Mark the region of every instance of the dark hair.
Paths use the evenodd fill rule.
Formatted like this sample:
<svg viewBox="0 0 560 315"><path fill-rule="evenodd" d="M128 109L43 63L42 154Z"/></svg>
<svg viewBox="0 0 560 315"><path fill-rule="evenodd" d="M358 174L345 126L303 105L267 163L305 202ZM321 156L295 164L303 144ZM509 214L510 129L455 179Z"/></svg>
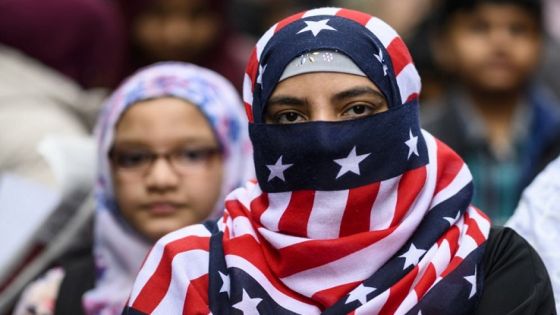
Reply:
<svg viewBox="0 0 560 315"><path fill-rule="evenodd" d="M479 6L484 4L513 5L523 8L525 12L531 15L535 20L539 26L543 29L543 6L541 0L442 0L440 3L439 8L435 14L433 21L435 27L443 31L446 25L457 12L467 12L475 10Z"/></svg>

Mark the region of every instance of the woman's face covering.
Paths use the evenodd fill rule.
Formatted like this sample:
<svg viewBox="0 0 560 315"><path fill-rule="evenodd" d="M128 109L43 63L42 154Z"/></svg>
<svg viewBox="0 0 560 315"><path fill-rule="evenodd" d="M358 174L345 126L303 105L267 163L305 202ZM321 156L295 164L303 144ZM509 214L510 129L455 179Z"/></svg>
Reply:
<svg viewBox="0 0 560 315"><path fill-rule="evenodd" d="M160 98L137 103L124 113L116 128L115 141L110 155L112 174L118 206L124 218L145 237L154 241L173 230L202 221L211 213L220 194L223 172L223 161L219 144L207 119L197 107L182 100L171 98Z"/></svg>
<svg viewBox="0 0 560 315"><path fill-rule="evenodd" d="M351 74L324 72L317 72L298 75L281 81L274 90L266 105L265 122L271 124L283 124L300 123L312 121L333 121L350 120L372 115L388 110L388 105L386 99L377 86L366 77Z"/></svg>

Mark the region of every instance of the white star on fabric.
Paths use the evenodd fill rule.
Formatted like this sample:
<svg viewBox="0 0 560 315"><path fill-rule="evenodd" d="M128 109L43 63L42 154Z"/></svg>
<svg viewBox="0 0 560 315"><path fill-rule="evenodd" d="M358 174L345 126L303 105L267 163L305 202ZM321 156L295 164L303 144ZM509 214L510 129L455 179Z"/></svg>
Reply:
<svg viewBox="0 0 560 315"><path fill-rule="evenodd" d="M409 128L409 139L404 143L408 146L409 150L407 159L409 159L413 153L417 156L419 156L418 150L417 147L418 138L417 136L413 136L412 132Z"/></svg>
<svg viewBox="0 0 560 315"><path fill-rule="evenodd" d="M473 275L469 276L465 276L464 279L472 285L471 290L469 295L469 299L473 297L477 291L476 284L477 272L476 267L475 265L475 270Z"/></svg>
<svg viewBox="0 0 560 315"><path fill-rule="evenodd" d="M266 165L269 170L270 170L270 174L268 180L269 181L270 181L276 177L277 177L283 181L285 181L284 172L287 169L293 165L294 164L283 164L282 160L283 156L281 155L274 165Z"/></svg>
<svg viewBox="0 0 560 315"><path fill-rule="evenodd" d="M379 49L379 54L374 54L374 55L379 62L383 65L384 76L387 76L388 71L388 67L387 66L384 62L384 60L383 53L381 49Z"/></svg>
<svg viewBox="0 0 560 315"><path fill-rule="evenodd" d="M443 219L447 221L450 225L450 226L452 225L459 220L460 215L460 211L458 211L456 216L454 218L452 217L443 217Z"/></svg>
<svg viewBox="0 0 560 315"><path fill-rule="evenodd" d="M405 262L404 265L403 270L412 265L412 266L417 265L419 261L421 256L427 251L425 250L416 248L414 244L411 244L411 245L408 251L399 257L401 258L405 258Z"/></svg>
<svg viewBox="0 0 560 315"><path fill-rule="evenodd" d="M265 70L266 70L267 65L261 66L260 64L259 67L259 71L258 76L256 82L257 84L261 84L262 85L263 81L262 83L262 78Z"/></svg>
<svg viewBox="0 0 560 315"><path fill-rule="evenodd" d="M356 147L355 145L349 154L346 158L336 159L333 161L341 166L341 168L336 177L337 179L348 172L351 172L355 174L360 175L360 171L359 164L371 154L369 153L360 155L356 155Z"/></svg>
<svg viewBox="0 0 560 315"><path fill-rule="evenodd" d="M358 287L353 290L352 291L349 295L348 299L347 299L345 304L348 304L356 300L358 300L362 305L366 303L367 299L366 297L369 293L373 292L377 289L376 288L364 286L365 285L361 284Z"/></svg>
<svg viewBox="0 0 560 315"><path fill-rule="evenodd" d="M337 30L332 27L326 24L330 20L328 19L324 19L326 20L316 21L303 21L305 22L307 26L296 33L299 34L307 31L311 31L315 37L323 30L331 30L335 31Z"/></svg>
<svg viewBox="0 0 560 315"><path fill-rule="evenodd" d="M251 315L255 314L258 315L259 313L257 309L258 304L263 300L260 298L251 298L244 288L243 290L242 295L242 300L239 302L233 305L233 307L241 311L245 315Z"/></svg>
<svg viewBox="0 0 560 315"><path fill-rule="evenodd" d="M230 280L228 276L220 272L219 273L220 277L222 281L222 285L219 293L226 292L229 298L230 286Z"/></svg>

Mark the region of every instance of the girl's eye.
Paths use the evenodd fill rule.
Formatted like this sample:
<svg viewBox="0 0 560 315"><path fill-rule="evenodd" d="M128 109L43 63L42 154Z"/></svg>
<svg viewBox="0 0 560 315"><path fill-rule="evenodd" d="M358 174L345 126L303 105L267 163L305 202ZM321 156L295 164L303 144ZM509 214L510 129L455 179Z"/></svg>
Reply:
<svg viewBox="0 0 560 315"><path fill-rule="evenodd" d="M286 124L299 123L305 121L305 119L302 115L297 113L298 112L287 112L279 114L276 117L276 122L280 124Z"/></svg>
<svg viewBox="0 0 560 315"><path fill-rule="evenodd" d="M141 166L150 161L152 157L151 153L145 152L119 152L114 155L114 161L117 166L123 168L132 168Z"/></svg>
<svg viewBox="0 0 560 315"><path fill-rule="evenodd" d="M189 165L189 164L205 162L212 158L214 156L220 153L219 148L202 148L198 149L184 149L177 152L172 155L172 159L173 159L181 165Z"/></svg>

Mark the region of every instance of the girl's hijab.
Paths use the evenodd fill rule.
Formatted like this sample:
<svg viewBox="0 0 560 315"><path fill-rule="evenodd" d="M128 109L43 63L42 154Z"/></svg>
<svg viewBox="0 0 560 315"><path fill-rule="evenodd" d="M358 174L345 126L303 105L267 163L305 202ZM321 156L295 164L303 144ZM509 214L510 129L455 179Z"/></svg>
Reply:
<svg viewBox="0 0 560 315"><path fill-rule="evenodd" d="M320 8L297 14L275 24L259 40L249 62L245 81L244 100L249 117L258 184L236 191L229 196L223 223L225 256L231 283L248 283L251 277L263 287L274 286L278 294L261 296L247 290L250 297L261 299L282 312L347 314L351 312L373 314L416 313L437 309L452 313L470 312L476 303L483 279L480 265L490 224L485 215L470 205L472 194L472 177L466 165L451 149L420 128L418 117L418 98L421 87L419 76L404 42L392 28L379 19L360 12L336 8ZM335 122L314 122L286 125L272 125L263 123L266 103L289 64L304 68L322 58L328 61L333 57L319 51L333 51L347 56L381 91L388 101L389 111L356 120ZM237 255L250 261L255 269L233 259L228 255ZM217 313L220 306L212 305L212 312ZM239 224L246 217L252 224ZM437 297L444 293L448 297L443 301ZM239 301L232 298L230 306Z"/></svg>
<svg viewBox="0 0 560 315"><path fill-rule="evenodd" d="M151 245L128 225L120 215L115 200L108 155L114 140L116 124L129 107L140 101L162 97L171 96L184 100L196 105L208 119L223 150L224 175L220 197L215 206L210 218L217 218L223 210L224 196L239 185L253 176L252 153L246 127L247 123L239 97L231 84L215 72L187 63L166 62L153 65L139 71L122 84L105 103L96 128L98 151L98 175L95 189L97 206L96 210L94 251L96 267L96 286L84 295L83 302L88 314L120 314L128 295L135 276Z"/></svg>

